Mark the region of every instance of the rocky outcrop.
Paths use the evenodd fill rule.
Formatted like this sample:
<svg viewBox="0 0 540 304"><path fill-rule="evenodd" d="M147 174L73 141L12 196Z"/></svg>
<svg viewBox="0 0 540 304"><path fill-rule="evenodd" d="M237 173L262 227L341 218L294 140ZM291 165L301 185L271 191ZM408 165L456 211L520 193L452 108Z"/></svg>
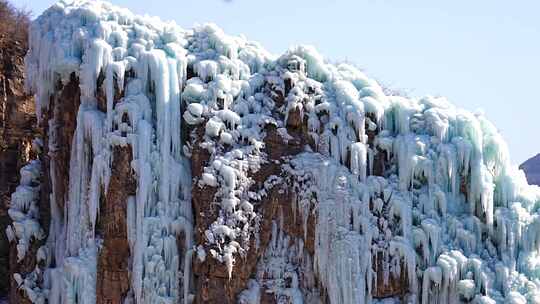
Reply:
<svg viewBox="0 0 540 304"><path fill-rule="evenodd" d="M7 213L9 206L11 193L13 193L19 181L19 171L26 162L35 156L32 152L32 140L40 134L37 128L33 97L24 92L24 57L26 53L26 41L17 39L6 32L1 32L5 29L0 26L0 278L7 278L17 267L16 255L9 254L9 247L5 232L6 228L11 222ZM0 298L8 292L10 280L0 280ZM5 3L0 3L0 14L7 14L4 7ZM11 19L4 16L0 23L4 23Z"/></svg>
<svg viewBox="0 0 540 304"><path fill-rule="evenodd" d="M520 165L519 168L524 171L526 176L529 183L529 184L538 185L540 186L540 154L535 155L537 156L532 157Z"/></svg>
<svg viewBox="0 0 540 304"><path fill-rule="evenodd" d="M273 250L269 242L283 233L291 238L286 246L294 246L293 240L301 240L308 256L313 259L315 252L315 230L317 214L316 210L309 214L307 219L303 219L298 210L294 210L296 203L297 193L291 181L294 177L283 170L283 166L292 158L305 151L306 146L316 149L312 138L309 134L307 124L299 111L294 111L288 115L286 135L280 134L274 124L268 124L265 129L264 150L268 161L264 163L258 171L250 175L254 182L249 191L257 193L264 189L265 183L274 177L278 177L282 180L271 187L266 196L255 206L257 214L261 214L258 230L259 235L256 240L252 240L248 251L241 254L235 265L234 276L228 277L226 265L210 258L201 259L195 258L193 266L196 283L195 303L244 303L239 294L248 287L248 281L261 276L257 265L262 263L267 252ZM209 165L210 154L203 147L204 123L194 129L190 129L192 150L191 159L193 182L193 205L196 225L195 236L197 244L206 244L205 232L212 222L216 220L218 212L215 201L216 188L207 185L201 186L199 182L204 167ZM385 282L383 260L381 256L373 258L373 267L377 272L377 283L372 292L373 298L402 297L408 292L408 283L405 270L399 277L391 277ZM299 269L298 275L300 279L302 297L312 303L325 303L329 301L325 294L320 292L316 277L312 269L306 270L304 265L298 264L294 265ZM281 303L280 299L292 299L272 292L263 285L261 288L260 303ZM274 97L274 102L279 105L284 103L283 92L271 90L271 85L267 84L268 95ZM380 174L384 173L384 160L385 154L381 154L374 162L374 172ZM283 288L292 288L292 280L286 280ZM280 227L279 231L272 228L277 222ZM285 87L291 90L295 86L290 83ZM274 112L275 117L280 117L280 113ZM272 276L265 273L263 277ZM371 136L375 135L372 131Z"/></svg>
<svg viewBox="0 0 540 304"><path fill-rule="evenodd" d="M51 232L51 217L64 218L69 196L70 166L81 98L81 82L74 72L64 81L58 81L37 126L33 100L23 91L23 56L26 50L14 43L14 52L4 56L3 71L7 71L0 77L0 96L4 96L0 114L2 121L2 153L0 157L0 174L4 205L7 209L9 198L18 182L18 169L30 159L40 158L42 167L39 208L40 213L39 222L44 231L44 239L31 241L31 247L21 262L16 260L17 250L15 244L11 244L10 264L11 303L29 303L29 297L12 277L16 272L24 278L37 267L37 251ZM249 249L236 259L234 276L229 275L226 265L211 257L203 258L194 253L192 261L194 285L187 288L195 292L194 303L237 303L240 295L258 275L260 266L273 248L271 243L281 234L290 237L285 246L295 247L295 240L301 240L309 259L313 260L315 253L316 210L303 219L294 208L297 190L285 181L294 178L283 171L283 166L291 158L303 152L306 146L317 149L308 131L307 120L300 108L291 109L286 117L277 108L286 105L285 96L296 87L292 79L286 79L283 92L267 82L266 93L278 105L272 115L286 124L286 136L272 123L265 125L264 152L267 158L260 168L248 176L253 182L248 191L255 193L269 190L254 207L258 216L257 237L250 239ZM110 178L107 189L100 189L99 216L95 230L101 241L97 262L96 285L96 303L122 303L126 298L134 296L130 271L133 261L128 235L127 203L137 195L137 183L133 169L133 146L117 146L112 149ZM205 167L209 165L211 155L202 144L205 133L204 124L193 126L183 123L183 132L191 147L192 199L195 243L205 249L206 237L205 232L216 219L220 211L215 201L216 188L199 184ZM290 261L298 268L301 287L306 299L324 303L328 301L325 292L319 290L320 285L311 265L302 265L297 261ZM379 281L372 294L376 297L398 296L408 291L404 275L388 282ZM104 87L105 77L102 70L95 83L98 110L107 112L107 93ZM382 150L375 160L374 174L382 175L385 170L386 153ZM261 297L262 303L277 303L279 295L266 292L264 285ZM125 89L114 83L113 107L124 97ZM41 154L32 156L31 143L35 137L42 137ZM177 239L179 253L188 250L184 232ZM383 277L379 259L374 258L374 267L378 272L379 280ZM197 76L190 65L187 69L187 79ZM282 287L292 288L293 281L288 278ZM369 144L373 144L374 132L368 131ZM129 123L129 117L121 116L121 123ZM56 261L46 267L63 267ZM127 71L123 77L128 79L134 71ZM262 274L263 278L270 279L271 274ZM265 189L267 182L273 183L270 188ZM279 230L273 229L279 222ZM277 176L282 182L274 181ZM224 154L230 147L225 146ZM295 66L293 72L301 67Z"/></svg>
<svg viewBox="0 0 540 304"><path fill-rule="evenodd" d="M259 229L260 234L257 240L252 239L249 251L244 253L239 261L233 277L228 276L226 266L213 259L208 258L203 261L194 258L194 274L196 278L197 293L195 298L197 303L236 303L238 294L246 288L248 280L255 275L257 264L264 253L272 236L272 221L283 215L284 228L290 235L302 237L302 225L294 217L291 208L293 201L292 191L282 191L282 186L275 186L259 203L256 207L258 213L262 214ZM195 212L195 235L197 243L204 244L206 240L204 234L207 228L217 217L214 200L215 191L210 187L200 187L198 181L203 167L208 165L208 157L203 149L198 148L200 143L200 137L193 141L192 167L194 180L193 187L193 204ZM288 157L298 154L306 143L304 139L309 138L299 132L297 137L286 142L277 132L275 126L269 126L265 143L269 162L253 175L254 183L250 191L259 192L270 176L281 176L281 163ZM311 219L309 228L310 234L306 242L313 252L313 223ZM200 135L203 130L200 128L193 133Z"/></svg>
<svg viewBox="0 0 540 304"><path fill-rule="evenodd" d="M302 219L293 209L296 197L295 189L284 181L274 185L266 195L255 205L256 213L260 214L257 237L250 240L249 250L242 253L236 262L234 275L230 278L225 264L209 257L201 259L195 254L193 259L194 293L194 303L238 303L240 294L258 274L258 265L264 260L272 239L277 238L278 231L272 228L279 222L281 233L292 237L287 246L294 246L292 239L301 239L307 255L312 259L315 253L316 212L310 213L307 219ZM127 203L130 197L135 196L137 187L132 168L132 146L114 147L111 165L111 176L107 190L100 201L99 216L96 232L102 239L97 265L96 292L96 303L122 303L132 289L129 270L132 260L128 238L127 223ZM80 81L73 73L66 84L58 82L55 92L50 98L49 110L43 114L41 126L46 134L54 134L54 142L50 142L52 136L45 136L42 157L43 168L42 194L40 205L42 226L48 229L51 212L48 198L51 193L60 213L67 202L69 186L69 165L80 103ZM279 176L283 181L293 178L283 171L283 166L291 158L303 152L306 146L316 149L312 138L308 133L307 124L300 110L294 110L289 113L286 124L287 137L280 133L275 125L269 124L265 127L264 150L267 160L260 169L250 175L254 182L249 190L255 193L264 189L265 182ZM192 185L192 203L195 223L194 234L196 244L206 244L205 231L218 216L219 210L215 201L216 187L200 186L199 182L205 166L209 166L210 154L201 144L205 133L204 124L193 127L184 124L186 137L190 138ZM377 270L377 286L372 293L374 297L384 297L401 296L407 292L407 282L404 271L398 278L391 277L388 282L383 282L381 259L374 258L373 268ZM315 304L329 302L324 291L320 291L317 277L310 271L299 270L300 284L305 297ZM36 251L40 242L36 242L25 258L25 267L18 266L16 271L24 275L35 268ZM98 106L102 111L106 111L106 100L102 78L95 84L98 89ZM385 170L386 153L382 152L374 161L374 173L382 175ZM278 303L279 295L267 292L263 285L260 303ZM273 96L276 105L284 105L284 92L272 89L269 83L267 95ZM29 302L23 291L12 294L12 301L19 303ZM115 88L114 97L115 103L123 96L123 89ZM286 93L294 88L294 83L286 83ZM368 134L371 145L376 134L372 132ZM291 288L292 280L286 280L284 287ZM176 243L183 248L184 241L181 237ZM283 120L283 114L276 112L272 114ZM16 283L11 279L13 291L17 289ZM298 269L311 266L295 264ZM51 183L50 175L54 177L55 184ZM12 245L13 256L17 252Z"/></svg>

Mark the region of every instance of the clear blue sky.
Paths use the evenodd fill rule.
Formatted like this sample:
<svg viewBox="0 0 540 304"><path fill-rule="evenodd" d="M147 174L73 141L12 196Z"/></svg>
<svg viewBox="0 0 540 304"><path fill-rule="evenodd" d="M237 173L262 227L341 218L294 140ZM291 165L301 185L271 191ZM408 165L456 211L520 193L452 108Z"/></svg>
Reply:
<svg viewBox="0 0 540 304"><path fill-rule="evenodd" d="M136 13L160 16L164 20L173 20L186 29L195 23L214 22L230 34L245 34L249 39L259 41L271 52L280 54L293 44L312 44L327 58L337 61L349 60L389 87L404 89L414 96L429 94L447 96L451 102L473 111L480 108L499 129L509 145L513 163L518 164L540 152L540 19L540 1L534 0L447 0L358 0L340 1L274 0L270 1L244 0L109 0L115 4L125 7ZM55 1L51 0L12 0L18 6L25 6L38 15Z"/></svg>

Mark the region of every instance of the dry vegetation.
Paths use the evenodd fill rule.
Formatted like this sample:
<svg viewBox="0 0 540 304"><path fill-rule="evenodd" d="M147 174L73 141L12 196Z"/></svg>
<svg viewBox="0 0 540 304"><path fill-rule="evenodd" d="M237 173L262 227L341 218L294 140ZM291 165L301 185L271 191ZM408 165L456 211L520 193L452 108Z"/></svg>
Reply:
<svg viewBox="0 0 540 304"><path fill-rule="evenodd" d="M20 44L26 50L27 44L28 27L30 20L30 13L28 11L14 7L8 0L0 0L0 48L5 48L10 46L13 44Z"/></svg>

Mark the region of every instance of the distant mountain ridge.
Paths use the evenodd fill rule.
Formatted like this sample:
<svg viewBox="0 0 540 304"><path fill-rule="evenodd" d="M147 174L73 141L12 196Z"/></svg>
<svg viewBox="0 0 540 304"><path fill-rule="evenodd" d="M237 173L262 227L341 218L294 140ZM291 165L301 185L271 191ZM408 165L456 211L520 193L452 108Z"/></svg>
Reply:
<svg viewBox="0 0 540 304"><path fill-rule="evenodd" d="M529 159L519 166L519 168L525 172L527 179L530 185L531 184L540 185L540 153L535 156Z"/></svg>

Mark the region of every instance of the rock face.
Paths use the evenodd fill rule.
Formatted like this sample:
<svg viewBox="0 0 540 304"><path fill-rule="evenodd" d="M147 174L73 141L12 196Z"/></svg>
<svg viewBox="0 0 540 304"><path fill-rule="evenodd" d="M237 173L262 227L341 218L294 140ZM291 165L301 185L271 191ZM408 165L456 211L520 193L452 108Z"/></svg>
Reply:
<svg viewBox="0 0 540 304"><path fill-rule="evenodd" d="M281 187L273 187L265 198L259 203L257 212L263 215L259 226L260 234L256 245L254 240L236 268L234 277L230 279L225 265L212 259L206 259L202 262L196 258L194 262L194 274L196 278L196 303L236 303L238 294L246 287L249 280L256 273L257 263L261 260L272 237L273 220L282 218L282 229L291 236L303 238L303 231L299 220L294 218L291 207L294 203L294 197L292 191L280 191ZM254 184L249 191L258 192L263 189L265 182L272 176L281 176L281 164L282 160L300 153L306 144L307 134L298 131L295 136L286 141L278 134L275 126L269 126L265 140L265 152L268 156L269 163L264 165L253 175ZM205 232L207 228L217 217L219 210L209 208L212 204L215 192L207 187L200 187L196 181L193 186L193 203L196 216L195 239L198 244L205 244ZM208 156L201 159L199 155L204 155L206 151L198 149L202 140L200 136L191 143L194 148L192 160L192 169L194 180L200 180L203 167L208 166ZM314 222L312 217L309 221L308 235L305 241L308 251L313 254L314 232ZM261 303L274 303L275 299L269 294ZM202 129L194 130L194 134L202 134ZM316 289L316 286L306 286L306 290L310 292L307 288Z"/></svg>
<svg viewBox="0 0 540 304"><path fill-rule="evenodd" d="M26 41L13 36L0 25L0 278L8 278L18 266L14 258L10 260L8 241L4 232L11 221L7 213L11 196L19 182L19 171L26 162L35 157L32 152L32 140L40 135L36 125L36 118L33 97L24 92L24 57L26 53ZM8 15L15 13L7 9L2 1L0 5L0 13L3 17L2 24L11 20ZM9 289L9 280L0 280L0 298L6 295Z"/></svg>
<svg viewBox="0 0 540 304"><path fill-rule="evenodd" d="M103 215L98 225L103 237L103 242L98 261L97 276L97 303L121 303L128 293L130 284L129 275L129 260L131 256L130 251L127 234L127 205L128 199L136 194L136 185L130 164L132 160L131 149L118 147L114 149L113 154L114 163L113 164L111 178L107 194L100 207Z"/></svg>
<svg viewBox="0 0 540 304"><path fill-rule="evenodd" d="M537 154L537 155L529 159L519 166L519 168L525 172L527 179L530 184L539 185L540 187L540 154Z"/></svg>
<svg viewBox="0 0 540 304"><path fill-rule="evenodd" d="M279 250L298 250L296 240L301 240L301 249L310 261L315 255L316 212L305 215L296 214L301 210L295 210L298 194L293 181L294 177L281 169L289 160L304 152L306 146L316 147L309 134L307 124L296 110L288 119L286 130L286 137L279 133L275 125L267 125L264 152L268 158L268 162L250 176L254 181L249 190L255 193L265 190L269 192L256 206L256 211L262 218L258 228L260 232L258 237L244 254L235 269L234 277L229 278L226 266L212 259L194 260L194 272L197 292L195 299L197 303L252 303L245 298L239 297L240 292L246 289L250 280L257 278L261 288L259 298L260 303L280 303L280 301L295 301L294 297L276 292L273 279L281 280L262 266ZM197 244L204 244L206 239L205 233L212 222L216 220L219 210L212 206L216 191L211 187L205 186L201 187L199 183L204 167L209 165L210 156L206 150L200 148L203 141L204 130L199 127L192 131L192 175L195 181L193 185L193 205L196 216L195 239ZM289 261L293 265L297 279L301 285L299 296L309 303L329 303L329 298L320 289L313 271L312 266L298 259ZM378 280L376 287L372 292L375 298L401 297L407 294L409 288L405 270L397 277L392 276L385 281L382 254L378 259L374 257L374 267ZM298 287L291 276L280 283L280 288L294 290ZM284 104L283 92L269 89L268 95L273 96L276 104ZM289 182L280 181L270 188L264 186L266 182L278 176ZM293 89L294 85L289 83L289 89ZM280 113L274 112L275 117L279 117Z"/></svg>
<svg viewBox="0 0 540 304"><path fill-rule="evenodd" d="M349 65L330 65L311 47L296 47L276 59L255 43L227 35L214 25L204 25L187 31L170 24L135 15L98 0L73 4L59 3L40 16L31 26L32 38L26 60L28 89L35 95L35 112L18 91L22 83L22 70L4 77L3 86L6 108L2 119L13 128L4 128L7 151L0 156L3 172L5 200L11 198L6 236L10 241L9 273L12 303L244 303L369 303L376 299L406 303L522 303L540 299L535 260L539 253L540 189L528 186L522 175L511 167L500 135L485 118L456 108L443 98L426 97L420 99L386 95L378 83ZM29 146L38 129L43 131L32 155ZM10 172L34 158L22 168L20 181Z"/></svg>

